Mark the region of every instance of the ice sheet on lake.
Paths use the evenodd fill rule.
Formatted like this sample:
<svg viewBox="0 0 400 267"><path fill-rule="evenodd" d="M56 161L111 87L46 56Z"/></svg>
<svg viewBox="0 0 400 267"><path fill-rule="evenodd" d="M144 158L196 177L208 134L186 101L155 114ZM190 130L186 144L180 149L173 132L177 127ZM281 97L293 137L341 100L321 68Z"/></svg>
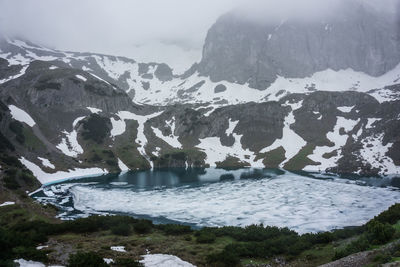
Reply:
<svg viewBox="0 0 400 267"><path fill-rule="evenodd" d="M91 185L78 185L70 188L76 209L86 213L102 212L117 212L146 215L153 217L162 217L181 222L191 223L201 226L222 226L229 225L244 226L257 223L282 227L286 226L301 233L329 230L342 227L363 224L393 204L400 201L400 192L387 188L377 188L366 186L361 186L344 179L330 180L319 180L293 174L286 174L273 179L249 180L239 180L205 184L199 187L187 187L166 188L155 190L133 192L129 189L119 188L101 188Z"/></svg>

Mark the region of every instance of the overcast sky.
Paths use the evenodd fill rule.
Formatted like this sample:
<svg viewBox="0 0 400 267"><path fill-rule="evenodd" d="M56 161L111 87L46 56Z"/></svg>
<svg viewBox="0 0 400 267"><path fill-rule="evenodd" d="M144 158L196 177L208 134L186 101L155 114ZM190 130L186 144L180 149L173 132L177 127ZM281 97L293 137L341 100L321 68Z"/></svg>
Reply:
<svg viewBox="0 0 400 267"><path fill-rule="evenodd" d="M96 52L129 56L138 60L167 62L175 67L184 69L189 64L200 59L202 46L208 29L220 15L240 5L258 1L266 3L274 3L281 2L286 5L291 1L310 1L308 0L287 0L283 1L275 0L0 0L0 31L9 34L17 34L36 42L63 50ZM400 0L359 0L369 2L387 11L394 9L394 3Z"/></svg>

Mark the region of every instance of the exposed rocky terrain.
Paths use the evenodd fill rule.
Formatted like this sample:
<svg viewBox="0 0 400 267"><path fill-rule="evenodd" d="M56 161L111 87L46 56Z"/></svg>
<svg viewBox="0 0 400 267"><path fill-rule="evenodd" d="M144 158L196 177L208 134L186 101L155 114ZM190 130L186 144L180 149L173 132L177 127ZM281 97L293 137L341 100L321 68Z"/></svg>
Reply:
<svg viewBox="0 0 400 267"><path fill-rule="evenodd" d="M261 167L369 175L395 175L400 173L400 56L395 28L390 20L362 6L350 5L347 11L328 21L306 24L287 21L278 25L255 25L230 13L220 18L210 30L204 47L203 60L182 75L175 75L169 65L157 63L140 63L131 59L97 54L58 51L17 39L2 37L0 41L0 86L2 147L13 146L20 160L44 183L51 181L56 173L59 179L78 175L125 170L170 167L200 167L215 166L223 168Z"/></svg>
<svg viewBox="0 0 400 267"><path fill-rule="evenodd" d="M197 68L202 75L209 76L214 83L225 80L242 84L247 84L251 87L263 90L268 88L279 76L294 78L304 78L312 75L317 72L329 69L336 71L349 68L374 76L380 76L393 69L400 61L400 52L398 44L398 26L394 18L389 16L383 16L366 5L351 1L342 1L346 8L340 8L339 12L333 9L334 16L328 15L321 18L311 19L314 15L310 15L308 20L303 18L283 18L265 22L244 16L239 11L234 11L221 17L208 32L203 51L203 57Z"/></svg>

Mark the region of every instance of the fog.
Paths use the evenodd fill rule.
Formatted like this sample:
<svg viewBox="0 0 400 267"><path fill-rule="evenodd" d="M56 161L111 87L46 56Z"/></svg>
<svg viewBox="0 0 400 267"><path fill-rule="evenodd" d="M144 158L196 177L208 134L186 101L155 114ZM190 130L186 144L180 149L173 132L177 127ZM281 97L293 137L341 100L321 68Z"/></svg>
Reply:
<svg viewBox="0 0 400 267"><path fill-rule="evenodd" d="M79 51L87 51L127 56L142 61L163 61L169 63L179 71L185 69L192 63L200 59L202 47L207 31L219 16L238 7L242 10L250 11L251 16L273 17L280 15L304 14L310 16L332 12L331 6L335 4L333 0L196 0L61 0L0 0L0 33L20 36L41 44L64 50ZM358 0L373 5L383 12L394 12L395 6L400 0ZM260 3L267 8L261 9L257 8Z"/></svg>

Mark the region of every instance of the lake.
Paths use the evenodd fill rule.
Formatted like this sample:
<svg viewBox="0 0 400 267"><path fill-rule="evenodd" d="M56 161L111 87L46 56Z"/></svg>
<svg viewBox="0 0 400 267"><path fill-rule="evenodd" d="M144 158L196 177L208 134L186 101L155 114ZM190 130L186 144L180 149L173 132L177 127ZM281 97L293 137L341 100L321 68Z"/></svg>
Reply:
<svg viewBox="0 0 400 267"><path fill-rule="evenodd" d="M89 216L95 214L121 214L150 219L155 223L177 223L190 225L194 227L215 226L244 226L252 224L260 224L290 228L300 233L323 231L350 226L361 225L400 200L400 192L393 179L387 178L369 178L356 176L349 178L332 175L302 172L296 173L274 169L253 169L227 170L212 168L208 169L176 169L128 172L119 174L113 174L63 181L47 185L31 196L41 202L53 204L60 209L59 217L66 220Z"/></svg>

